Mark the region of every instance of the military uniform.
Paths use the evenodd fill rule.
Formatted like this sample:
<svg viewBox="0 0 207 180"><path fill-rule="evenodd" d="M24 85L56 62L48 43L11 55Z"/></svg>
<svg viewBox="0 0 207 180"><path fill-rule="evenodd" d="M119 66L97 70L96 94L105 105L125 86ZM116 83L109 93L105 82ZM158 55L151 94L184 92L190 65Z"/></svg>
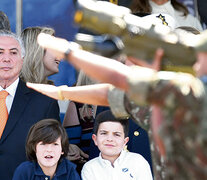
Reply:
<svg viewBox="0 0 207 180"><path fill-rule="evenodd" d="M123 116L127 116L131 115L136 122L141 126L148 130L152 143L156 142L156 146L151 146L153 158L155 179L175 179L190 180L207 179L207 123L206 119L207 115L207 98L204 84L198 79L189 74L170 72L158 72L144 68L134 67L128 77L129 91L125 94L121 91L118 92L118 101L115 101L117 92L113 88L110 90L108 98L110 106L116 117ZM157 111L160 107L161 116L156 117L152 115L153 121L149 121L149 119L139 117L139 106L151 105L152 104L156 106ZM158 113L154 115L160 115Z"/></svg>

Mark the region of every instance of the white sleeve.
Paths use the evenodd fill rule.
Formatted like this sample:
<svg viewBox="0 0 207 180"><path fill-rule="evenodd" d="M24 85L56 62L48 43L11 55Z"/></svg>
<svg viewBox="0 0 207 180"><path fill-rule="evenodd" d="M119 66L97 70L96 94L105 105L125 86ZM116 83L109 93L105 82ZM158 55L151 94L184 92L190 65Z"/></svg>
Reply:
<svg viewBox="0 0 207 180"><path fill-rule="evenodd" d="M149 163L140 155L137 165L137 169L139 169L138 177L140 177L137 179L152 180L153 180L152 174Z"/></svg>
<svg viewBox="0 0 207 180"><path fill-rule="evenodd" d="M200 31L203 31L203 28L200 21L199 20L199 19L190 14L187 15L187 20L191 26L195 28Z"/></svg>
<svg viewBox="0 0 207 180"><path fill-rule="evenodd" d="M87 166L87 162L86 165L85 163L81 171L81 179L84 180L97 180L95 179L94 178L92 171L88 165Z"/></svg>

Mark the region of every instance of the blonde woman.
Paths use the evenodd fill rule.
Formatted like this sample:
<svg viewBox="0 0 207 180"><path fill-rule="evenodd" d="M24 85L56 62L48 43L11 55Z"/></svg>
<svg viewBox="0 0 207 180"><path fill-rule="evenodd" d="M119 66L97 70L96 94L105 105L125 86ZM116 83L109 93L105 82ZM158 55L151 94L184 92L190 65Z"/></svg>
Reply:
<svg viewBox="0 0 207 180"><path fill-rule="evenodd" d="M60 59L55 58L50 52L50 50L45 50L44 48L40 47L38 43L37 42L37 36L42 32L50 35L54 35L56 31L52 28L48 27L42 27L36 26L38 27L29 27L23 30L21 34L25 47L26 54L25 55L23 65L21 72L21 79L26 82L41 83L49 83L47 77L51 75L59 72L58 66L59 68Z"/></svg>

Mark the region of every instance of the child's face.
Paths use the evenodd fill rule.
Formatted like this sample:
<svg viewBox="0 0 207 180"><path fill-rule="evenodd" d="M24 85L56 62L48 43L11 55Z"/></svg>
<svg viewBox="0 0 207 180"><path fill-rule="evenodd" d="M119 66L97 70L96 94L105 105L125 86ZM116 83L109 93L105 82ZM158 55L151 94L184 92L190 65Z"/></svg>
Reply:
<svg viewBox="0 0 207 180"><path fill-rule="evenodd" d="M48 144L43 144L43 142L42 141L37 144L36 147L36 154L37 160L39 164L43 171L48 168L54 168L54 170L56 169L57 165L58 162L62 154L63 154L62 149L61 142L61 138L59 137L54 143Z"/></svg>
<svg viewBox="0 0 207 180"><path fill-rule="evenodd" d="M94 142L98 147L102 154L102 158L114 161L119 157L120 153L128 141L129 139L127 136L125 139L124 131L122 125L118 122L104 122L99 125L99 128L96 136L94 133L92 137L94 141Z"/></svg>

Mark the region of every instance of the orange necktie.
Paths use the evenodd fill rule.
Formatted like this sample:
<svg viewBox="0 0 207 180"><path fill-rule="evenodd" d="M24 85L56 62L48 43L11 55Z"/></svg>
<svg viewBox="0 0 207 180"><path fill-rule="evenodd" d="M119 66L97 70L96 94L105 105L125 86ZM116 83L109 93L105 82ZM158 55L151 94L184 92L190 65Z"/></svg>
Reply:
<svg viewBox="0 0 207 180"><path fill-rule="evenodd" d="M2 91L0 91L0 139L2 135L8 118L8 113L6 105L6 97L8 96L8 92L4 90Z"/></svg>

